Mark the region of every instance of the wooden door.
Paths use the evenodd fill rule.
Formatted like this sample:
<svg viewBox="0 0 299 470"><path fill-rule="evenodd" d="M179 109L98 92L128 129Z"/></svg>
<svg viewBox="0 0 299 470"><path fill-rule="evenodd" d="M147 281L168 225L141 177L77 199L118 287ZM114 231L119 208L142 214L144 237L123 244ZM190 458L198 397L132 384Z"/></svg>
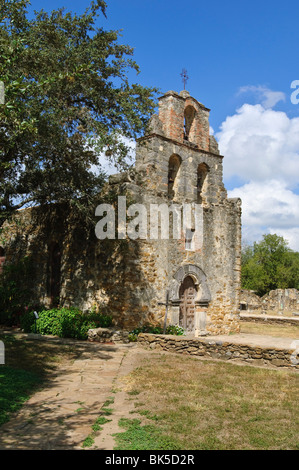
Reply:
<svg viewBox="0 0 299 470"><path fill-rule="evenodd" d="M193 279L188 275L184 280L180 288L180 325L186 330L194 330L195 306L196 288Z"/></svg>

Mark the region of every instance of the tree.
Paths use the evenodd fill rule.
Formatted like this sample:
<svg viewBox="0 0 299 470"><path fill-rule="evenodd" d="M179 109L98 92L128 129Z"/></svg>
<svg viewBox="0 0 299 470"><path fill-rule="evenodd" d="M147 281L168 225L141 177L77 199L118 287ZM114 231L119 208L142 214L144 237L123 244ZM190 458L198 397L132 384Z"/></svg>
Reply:
<svg viewBox="0 0 299 470"><path fill-rule="evenodd" d="M0 224L16 210L29 204L45 204L55 202L71 203L86 208L101 188L104 180L103 170L96 174L90 169L99 163L98 156L102 152L121 169L125 167L125 157L129 151L124 139L135 139L142 134L155 107L155 89L129 83L127 76L130 70L139 72L138 65L132 60L133 48L118 43L119 31L107 31L94 25L100 13L106 14L106 2L99 0L94 0L81 17L61 9L48 13L44 11L36 12L33 19L28 19L27 7L29 0L8 0L0 4L0 79L5 85L5 103L0 105Z"/></svg>
<svg viewBox="0 0 299 470"><path fill-rule="evenodd" d="M263 236L263 240L259 243L255 242L252 247L245 247L242 252L242 287L245 289L255 290L258 295L262 296L272 290L279 288L295 288L299 289L299 253L293 251L288 247L288 243L284 238L274 234L268 234Z"/></svg>

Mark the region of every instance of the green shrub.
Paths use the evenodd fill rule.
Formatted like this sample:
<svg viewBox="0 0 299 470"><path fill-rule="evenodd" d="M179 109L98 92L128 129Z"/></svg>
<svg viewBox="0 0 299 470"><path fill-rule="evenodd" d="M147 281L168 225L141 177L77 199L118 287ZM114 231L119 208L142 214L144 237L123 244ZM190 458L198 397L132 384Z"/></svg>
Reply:
<svg viewBox="0 0 299 470"><path fill-rule="evenodd" d="M20 321L20 326L22 330L26 333L32 332L33 331L32 329L35 323L35 316L33 312L34 311L28 310L21 316Z"/></svg>
<svg viewBox="0 0 299 470"><path fill-rule="evenodd" d="M93 311L92 311L87 314L85 314L89 322L94 322L95 325L94 328L99 327L105 328L110 327L113 325L112 317L113 316L96 313Z"/></svg>
<svg viewBox="0 0 299 470"><path fill-rule="evenodd" d="M87 339L88 335L88 330L97 327L108 327L112 325L112 317L107 315L97 314L93 312L84 314L80 309L72 307L66 308L56 308L47 310L43 310L38 313L39 317L36 322L36 332L43 335L53 335L66 338ZM21 317L21 326L25 332L35 332L35 318L33 312L28 312Z"/></svg>
<svg viewBox="0 0 299 470"><path fill-rule="evenodd" d="M63 337L62 332L62 328L61 323L63 319L63 313L60 317L59 309L52 309L50 310L44 310L38 313L39 317L36 322L36 332L43 335L54 335L58 336Z"/></svg>
<svg viewBox="0 0 299 470"><path fill-rule="evenodd" d="M175 335L184 335L184 329L182 327L175 325L168 325L166 329L166 334Z"/></svg>

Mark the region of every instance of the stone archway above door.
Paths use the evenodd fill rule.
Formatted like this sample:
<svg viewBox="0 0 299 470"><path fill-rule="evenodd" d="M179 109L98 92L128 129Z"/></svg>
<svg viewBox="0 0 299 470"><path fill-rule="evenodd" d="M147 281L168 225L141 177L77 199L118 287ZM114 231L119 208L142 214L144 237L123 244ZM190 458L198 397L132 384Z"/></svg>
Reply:
<svg viewBox="0 0 299 470"><path fill-rule="evenodd" d="M202 269L196 265L191 264L187 264L182 266L178 269L174 275L169 288L169 301L173 304L180 304L180 287L187 276L190 276L193 280L195 285L198 289L198 295L194 302L198 305L207 306L211 300L211 295L208 287L207 280L206 276Z"/></svg>

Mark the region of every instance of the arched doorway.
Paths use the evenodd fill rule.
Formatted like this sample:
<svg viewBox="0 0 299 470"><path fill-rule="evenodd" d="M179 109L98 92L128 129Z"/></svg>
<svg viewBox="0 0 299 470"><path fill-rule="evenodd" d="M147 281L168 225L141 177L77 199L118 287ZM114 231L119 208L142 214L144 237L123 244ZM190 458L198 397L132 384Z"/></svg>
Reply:
<svg viewBox="0 0 299 470"><path fill-rule="evenodd" d="M197 293L196 287L194 282L191 276L187 276L183 281L180 287L179 293L180 301L180 308L179 321L180 325L186 330L194 330L195 312L195 300Z"/></svg>

